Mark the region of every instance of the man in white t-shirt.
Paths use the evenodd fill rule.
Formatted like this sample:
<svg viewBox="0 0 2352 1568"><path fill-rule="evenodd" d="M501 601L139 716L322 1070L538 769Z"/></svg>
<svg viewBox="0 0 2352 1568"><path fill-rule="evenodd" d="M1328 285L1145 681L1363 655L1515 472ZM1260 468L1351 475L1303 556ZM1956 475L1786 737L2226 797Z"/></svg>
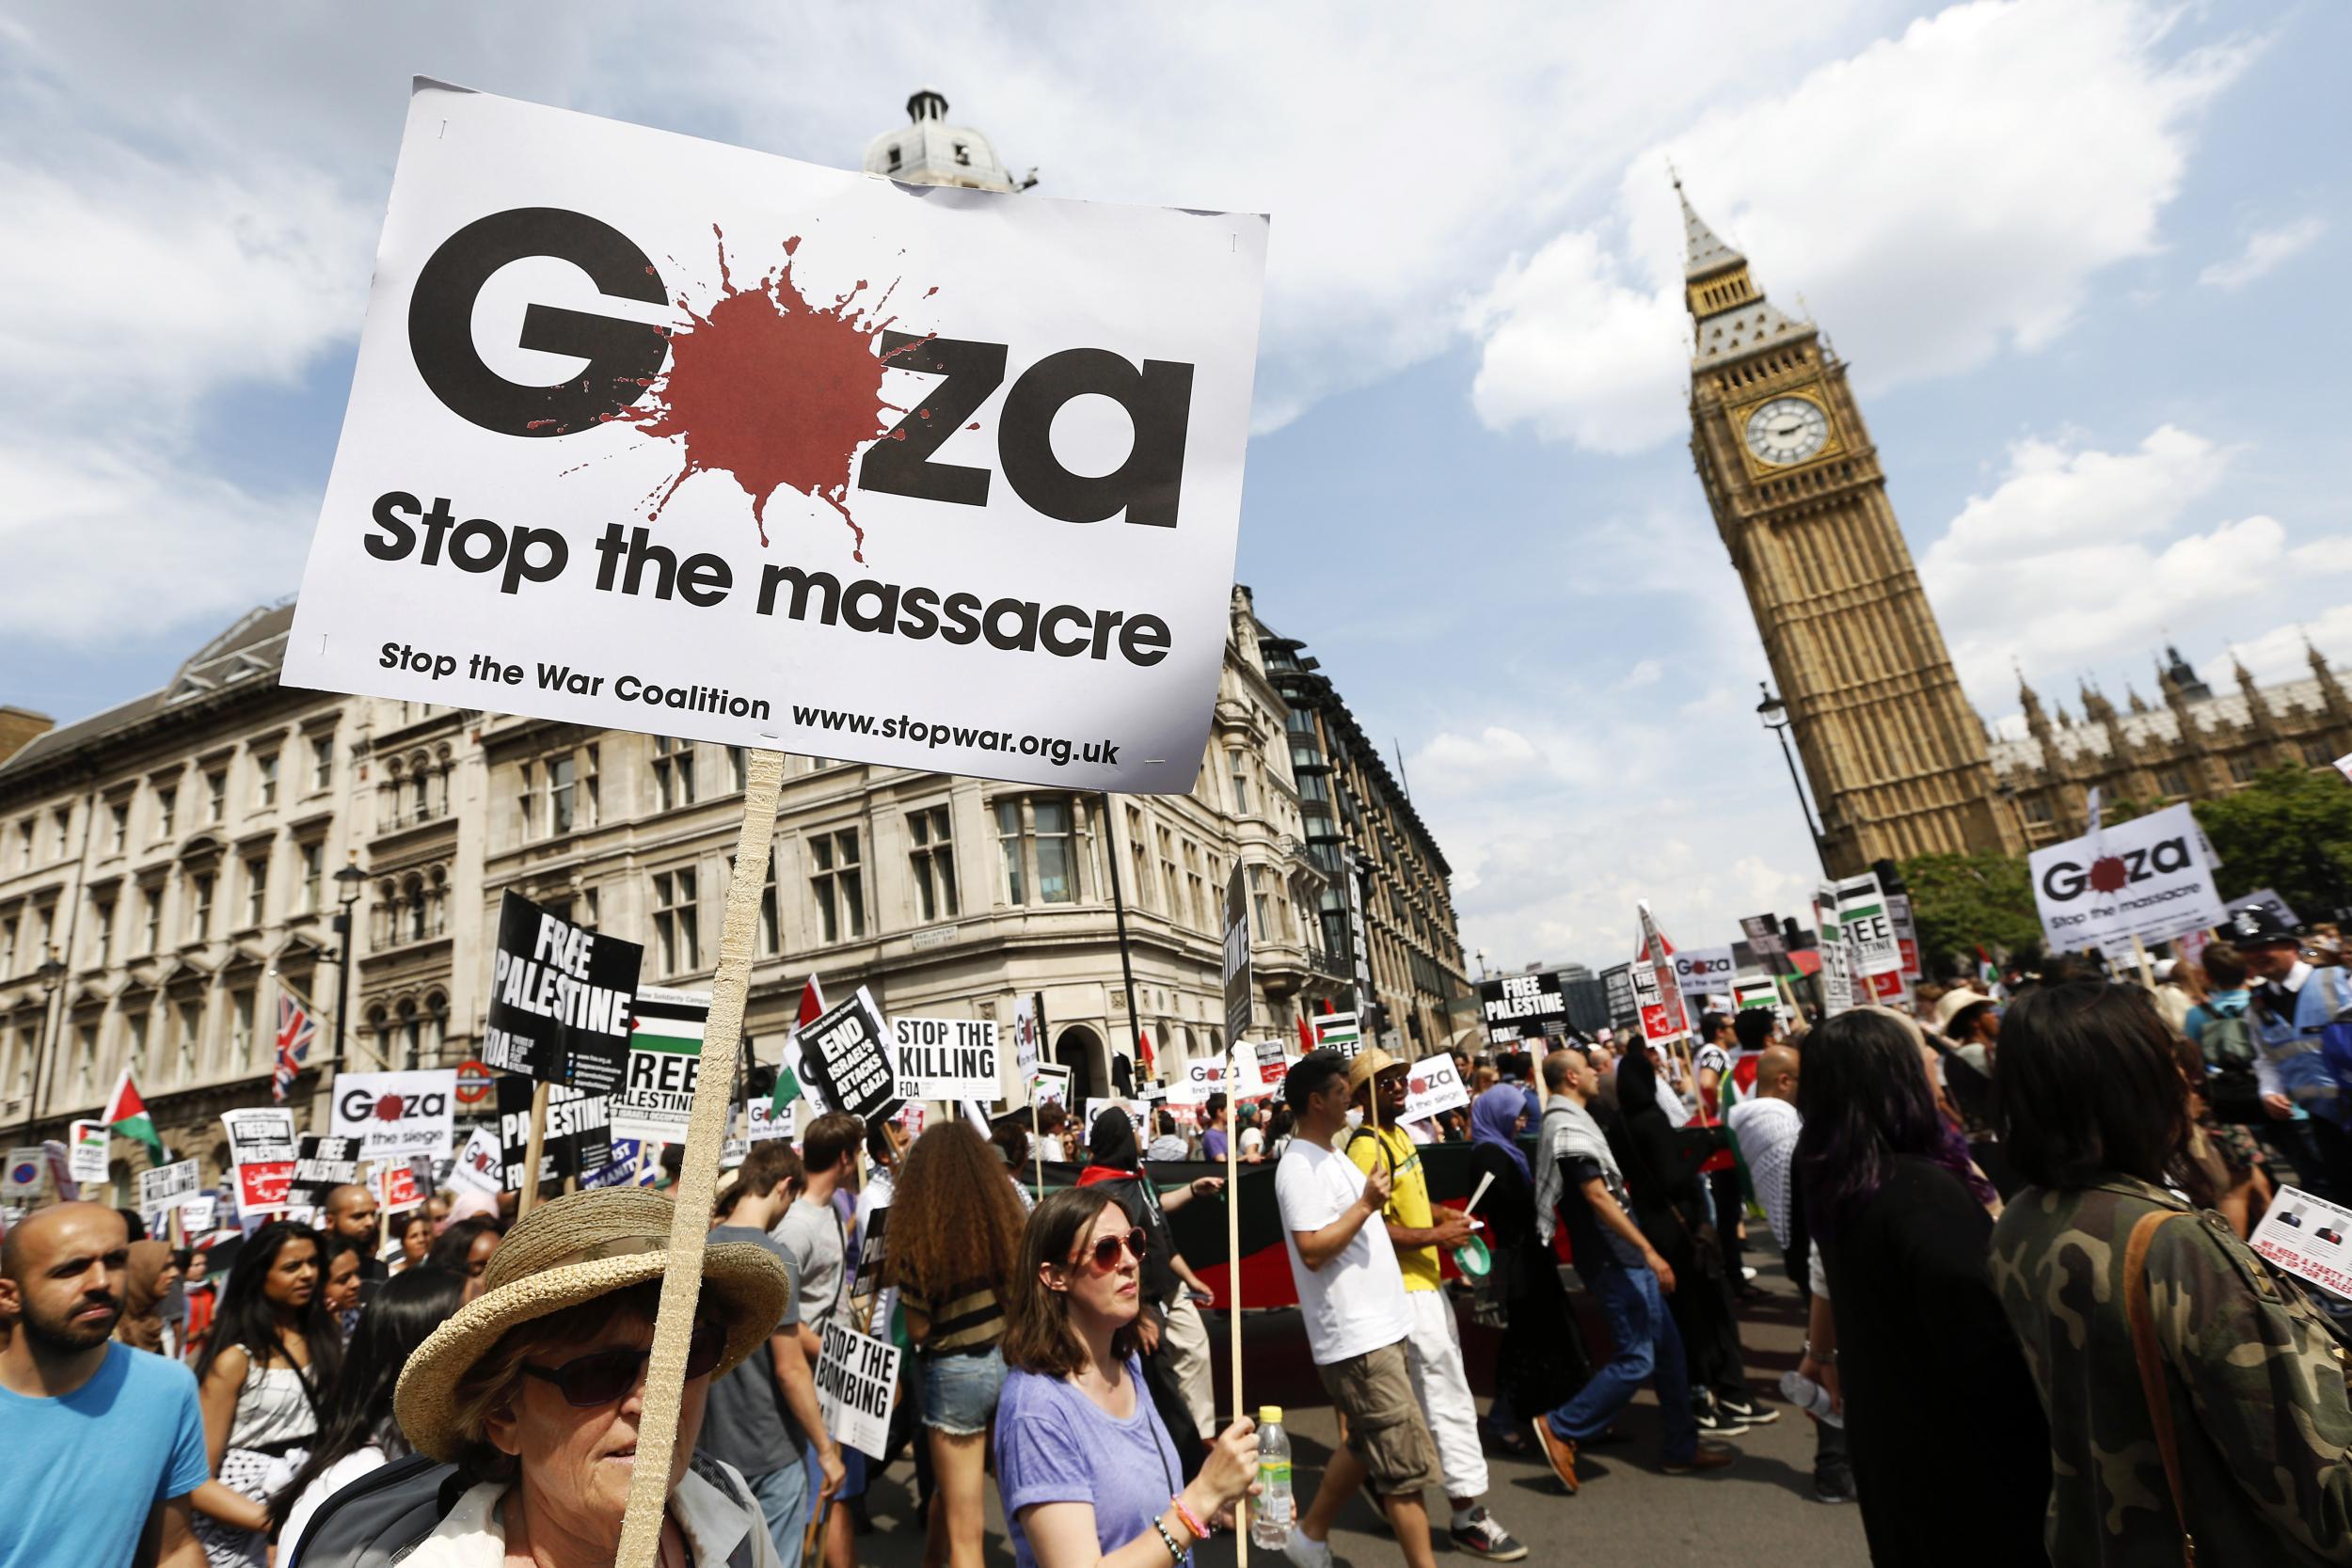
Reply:
<svg viewBox="0 0 2352 1568"><path fill-rule="evenodd" d="M1384 1165L1364 1173L1331 1142L1348 1125L1347 1059L1328 1049L1312 1052L1289 1069L1282 1093L1296 1117L1295 1133L1277 1168L1276 1189L1285 1243L1318 1375L1346 1423L1346 1446L1334 1452L1314 1499L1286 1543L1286 1555L1301 1568L1330 1568L1328 1531L1342 1505L1367 1481L1384 1509L1409 1568L1434 1568L1428 1517L1421 1493L1440 1481L1437 1450L1415 1397L1406 1345L1413 1322L1400 1266L1379 1216L1388 1199L1391 1180Z"/></svg>

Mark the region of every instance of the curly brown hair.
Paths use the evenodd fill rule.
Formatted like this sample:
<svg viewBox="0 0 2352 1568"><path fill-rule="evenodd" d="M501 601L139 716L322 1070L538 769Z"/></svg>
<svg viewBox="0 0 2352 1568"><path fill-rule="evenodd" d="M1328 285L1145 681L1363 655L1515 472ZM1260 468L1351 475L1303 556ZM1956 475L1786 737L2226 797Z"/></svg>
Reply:
<svg viewBox="0 0 2352 1568"><path fill-rule="evenodd" d="M887 1233L886 1281L936 1299L971 1286L988 1285L1001 1296L1019 1263L1025 1213L1001 1157L973 1128L959 1119L939 1122L925 1131L906 1155L897 1178Z"/></svg>

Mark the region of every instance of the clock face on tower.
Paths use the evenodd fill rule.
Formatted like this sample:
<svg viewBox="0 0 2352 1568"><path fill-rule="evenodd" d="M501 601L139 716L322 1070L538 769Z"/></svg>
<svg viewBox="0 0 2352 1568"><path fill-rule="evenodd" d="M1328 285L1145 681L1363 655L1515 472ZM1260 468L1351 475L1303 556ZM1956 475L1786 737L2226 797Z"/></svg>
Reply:
<svg viewBox="0 0 2352 1568"><path fill-rule="evenodd" d="M1804 462L1820 451L1828 439L1828 422L1824 411L1809 399L1780 396L1757 407L1745 422L1744 436L1748 448L1759 461L1779 467Z"/></svg>

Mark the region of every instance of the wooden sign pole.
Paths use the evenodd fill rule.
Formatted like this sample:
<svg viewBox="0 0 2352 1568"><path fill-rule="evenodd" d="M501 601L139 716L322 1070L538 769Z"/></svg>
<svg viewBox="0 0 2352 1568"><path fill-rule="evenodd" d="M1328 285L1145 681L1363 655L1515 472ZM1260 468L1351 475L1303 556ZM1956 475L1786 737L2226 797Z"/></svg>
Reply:
<svg viewBox="0 0 2352 1568"><path fill-rule="evenodd" d="M537 1200L544 1149L545 1132L550 1086L544 1079L533 1082L532 1097L522 1185L518 1201L517 1219L526 1214L534 1207Z"/></svg>
<svg viewBox="0 0 2352 1568"><path fill-rule="evenodd" d="M1228 1237L1228 1283L1229 1351L1234 1412L1237 1419L1248 1414L1244 1394L1242 1349L1242 1260L1239 1248L1238 1121L1237 1106L1227 1142L1227 1180L1225 1192ZM1244 1497L1235 1503L1233 1531L1237 1568L1248 1568L1250 1542L1248 1497ZM1227 1083L1238 1083L1233 1055L1228 1054ZM1235 1052L1251 1049L1246 1042L1236 1045Z"/></svg>
<svg viewBox="0 0 2352 1568"><path fill-rule="evenodd" d="M614 1560L615 1568L655 1568L660 1547L684 1375L737 1065L766 869L770 863L783 769L782 753L761 750L747 756L743 819L733 863L739 869L729 885L720 952L675 1200L625 1519Z"/></svg>

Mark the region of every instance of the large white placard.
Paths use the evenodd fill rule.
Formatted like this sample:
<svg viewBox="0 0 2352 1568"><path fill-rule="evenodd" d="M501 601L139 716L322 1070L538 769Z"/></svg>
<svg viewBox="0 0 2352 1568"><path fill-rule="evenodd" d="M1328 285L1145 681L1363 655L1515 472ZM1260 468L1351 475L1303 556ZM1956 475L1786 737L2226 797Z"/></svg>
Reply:
<svg viewBox="0 0 2352 1568"><path fill-rule="evenodd" d="M2147 944L2221 924L2226 917L2188 803L2183 803L2030 853L2029 870L2048 947L2055 952L2098 948L2112 958L2127 951L2135 935Z"/></svg>
<svg viewBox="0 0 2352 1568"><path fill-rule="evenodd" d="M1268 226L1265 217L906 186L666 133L421 81L411 100L346 415L280 677L290 684L1065 787L1184 792L1201 759L1225 641Z"/></svg>
<svg viewBox="0 0 2352 1568"><path fill-rule="evenodd" d="M455 1070L452 1069L368 1073L343 1072L332 1084L331 1135L359 1139L358 1154L362 1161L377 1161L422 1153L439 1159L450 1156L453 1141Z"/></svg>
<svg viewBox="0 0 2352 1568"><path fill-rule="evenodd" d="M875 1458L881 1458L886 1449L890 1413L898 1386L900 1350L894 1344L857 1333L829 1319L823 1330L820 1356L816 1371L816 1388L827 1432L834 1438Z"/></svg>
<svg viewBox="0 0 2352 1568"><path fill-rule="evenodd" d="M2292 1186L2282 1184L2249 1239L2252 1249L2287 1271L2341 1297L2352 1297L2352 1212Z"/></svg>
<svg viewBox="0 0 2352 1568"><path fill-rule="evenodd" d="M993 1021L909 1017L892 1019L893 1041L899 1093L907 1099L948 1101L974 1099L993 1104L1001 1095L996 1026Z"/></svg>
<svg viewBox="0 0 2352 1568"><path fill-rule="evenodd" d="M1673 958L1678 989L1686 999L1729 994L1737 967L1730 946L1680 950Z"/></svg>
<svg viewBox="0 0 2352 1568"><path fill-rule="evenodd" d="M142 1170L138 1178L139 1207L144 1211L167 1210L183 1205L199 1195L201 1190L198 1164L192 1159Z"/></svg>
<svg viewBox="0 0 2352 1568"><path fill-rule="evenodd" d="M1413 1064L1408 1072L1406 1100L1400 1119L1416 1122L1468 1104L1470 1098L1450 1053L1439 1051Z"/></svg>

